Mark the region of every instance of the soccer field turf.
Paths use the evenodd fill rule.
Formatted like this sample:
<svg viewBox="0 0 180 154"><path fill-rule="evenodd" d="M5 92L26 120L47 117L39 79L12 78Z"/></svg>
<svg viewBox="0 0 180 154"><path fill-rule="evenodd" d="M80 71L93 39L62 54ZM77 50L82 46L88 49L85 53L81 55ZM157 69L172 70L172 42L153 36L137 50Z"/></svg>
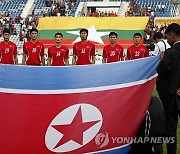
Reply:
<svg viewBox="0 0 180 154"><path fill-rule="evenodd" d="M178 141L177 150L177 154L180 154L180 117L178 123L177 137L177 143ZM158 96L158 94L156 90L155 89L154 87L153 96ZM166 149L166 145L162 146L164 147L164 154L167 154Z"/></svg>

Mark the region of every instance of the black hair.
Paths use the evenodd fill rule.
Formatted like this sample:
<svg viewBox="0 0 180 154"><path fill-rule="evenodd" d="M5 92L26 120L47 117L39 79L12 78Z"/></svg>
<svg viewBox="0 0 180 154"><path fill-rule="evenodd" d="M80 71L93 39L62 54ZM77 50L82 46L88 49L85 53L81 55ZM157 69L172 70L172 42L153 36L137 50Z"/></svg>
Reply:
<svg viewBox="0 0 180 154"><path fill-rule="evenodd" d="M30 28L30 34L34 31L38 33L38 30L36 28L32 28L31 30Z"/></svg>
<svg viewBox="0 0 180 154"><path fill-rule="evenodd" d="M173 23L169 25L166 29L165 34L167 34L173 32L174 32L176 36L180 36L180 25L176 23Z"/></svg>
<svg viewBox="0 0 180 154"><path fill-rule="evenodd" d="M3 34L7 33L10 34L10 29L6 28L4 28L3 33Z"/></svg>
<svg viewBox="0 0 180 154"><path fill-rule="evenodd" d="M142 35L140 33L136 33L133 35L133 39L135 36L138 36L142 38Z"/></svg>
<svg viewBox="0 0 180 154"><path fill-rule="evenodd" d="M116 37L117 39L118 35L116 32L110 32L109 37L113 35L117 36Z"/></svg>
<svg viewBox="0 0 180 154"><path fill-rule="evenodd" d="M81 29L79 33L84 32L86 32L88 35L88 30L84 28L82 29Z"/></svg>
<svg viewBox="0 0 180 154"><path fill-rule="evenodd" d="M55 34L55 38L58 34L59 35L63 38L63 34L59 32L58 32L56 33Z"/></svg>
<svg viewBox="0 0 180 154"><path fill-rule="evenodd" d="M163 34L160 32L156 32L155 34L154 32L153 38L154 40L158 39L162 39L163 38Z"/></svg>

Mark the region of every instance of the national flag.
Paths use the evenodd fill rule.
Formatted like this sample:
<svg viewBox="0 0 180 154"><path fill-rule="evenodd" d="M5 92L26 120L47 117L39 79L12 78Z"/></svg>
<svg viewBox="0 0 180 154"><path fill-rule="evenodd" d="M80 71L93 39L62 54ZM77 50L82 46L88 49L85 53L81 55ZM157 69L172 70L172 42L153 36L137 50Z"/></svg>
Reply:
<svg viewBox="0 0 180 154"><path fill-rule="evenodd" d="M142 34L143 37L144 31L144 30L148 21L148 17L137 17L133 18L129 17L105 17L101 18L93 17L81 17L77 18L69 17L71 18L64 17L58 18L60 17L46 17L44 18L40 18L38 26L39 34L39 38L42 43L44 43L47 48L53 44L54 44L54 34L57 32L61 32L64 36L63 44L70 48L72 48L73 43L77 41L78 41L79 31L81 28L85 28L89 30L89 37L88 39L95 42L96 46L96 48L103 48L104 44L108 44L109 42L109 36L108 36L111 31L114 31L118 33L118 38L117 43L119 43L125 48L126 48L133 44L133 37L134 33L138 32Z"/></svg>
<svg viewBox="0 0 180 154"><path fill-rule="evenodd" d="M168 24L175 23L180 24L180 19L178 18L155 18L154 23L155 21L155 25L159 25Z"/></svg>
<svg viewBox="0 0 180 154"><path fill-rule="evenodd" d="M116 153L127 154L129 150L131 143L117 142L113 142L112 137L134 137L139 127L147 109L156 79L156 68L159 61L159 57L149 57L132 61L120 62L98 65L48 67L34 66L22 66L6 65L0 64L0 149L0 153L5 154L40 154L67 153Z"/></svg>

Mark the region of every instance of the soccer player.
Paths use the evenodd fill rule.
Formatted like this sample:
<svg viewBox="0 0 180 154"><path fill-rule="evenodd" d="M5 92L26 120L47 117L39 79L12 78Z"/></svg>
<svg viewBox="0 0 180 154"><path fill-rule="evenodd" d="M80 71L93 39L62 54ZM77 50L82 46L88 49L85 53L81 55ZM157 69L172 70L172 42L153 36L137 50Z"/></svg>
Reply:
<svg viewBox="0 0 180 154"><path fill-rule="evenodd" d="M81 41L74 44L73 49L73 55L72 64L75 65L82 65L91 64L95 64L95 45L91 42L87 40L88 34L88 30L86 29L81 29L80 31L80 35Z"/></svg>
<svg viewBox="0 0 180 154"><path fill-rule="evenodd" d="M103 50L103 63L117 62L118 61L123 60L123 47L120 45L116 43L116 42L118 35L116 32L110 32L109 36L110 44L105 46Z"/></svg>
<svg viewBox="0 0 180 154"><path fill-rule="evenodd" d="M62 44L63 35L60 33L56 33L55 36L55 45L51 46L48 50L48 66L61 66L68 65L69 63L69 49L63 45Z"/></svg>
<svg viewBox="0 0 180 154"><path fill-rule="evenodd" d="M23 48L23 55L22 64L25 65L25 64L28 65L32 65L39 66L43 65L43 66L45 65L44 50L44 45L37 40L38 34L38 30L36 28L32 28L30 31L30 35L31 39L30 41L24 43Z"/></svg>
<svg viewBox="0 0 180 154"><path fill-rule="evenodd" d="M17 48L16 44L12 42L8 39L10 39L10 30L6 28L3 31L3 36L4 42L3 40L0 44L0 63L7 64L18 64L17 49Z"/></svg>
<svg viewBox="0 0 180 154"><path fill-rule="evenodd" d="M146 48L147 47L141 44L142 39L142 35L139 33L135 33L133 37L134 43L135 44L131 46L127 49L127 53L126 60L138 59L139 58L148 57L149 55L149 50Z"/></svg>

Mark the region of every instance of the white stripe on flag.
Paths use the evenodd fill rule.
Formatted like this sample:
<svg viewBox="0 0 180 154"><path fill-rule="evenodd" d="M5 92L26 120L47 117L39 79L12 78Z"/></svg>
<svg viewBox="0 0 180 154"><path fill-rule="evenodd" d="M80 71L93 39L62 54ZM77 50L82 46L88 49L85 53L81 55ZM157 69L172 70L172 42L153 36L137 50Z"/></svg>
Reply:
<svg viewBox="0 0 180 154"><path fill-rule="evenodd" d="M129 87L137 85L140 85L145 83L151 80L156 77L157 77L158 74L156 72L156 74L152 76L147 79L137 81L133 82L126 83L122 84L113 85L109 86L95 87L88 88L72 89L55 90L35 90L19 89L14 89L4 88L0 88L0 92L7 93L25 94L65 94L76 93L93 92L101 91L110 90L116 89Z"/></svg>

